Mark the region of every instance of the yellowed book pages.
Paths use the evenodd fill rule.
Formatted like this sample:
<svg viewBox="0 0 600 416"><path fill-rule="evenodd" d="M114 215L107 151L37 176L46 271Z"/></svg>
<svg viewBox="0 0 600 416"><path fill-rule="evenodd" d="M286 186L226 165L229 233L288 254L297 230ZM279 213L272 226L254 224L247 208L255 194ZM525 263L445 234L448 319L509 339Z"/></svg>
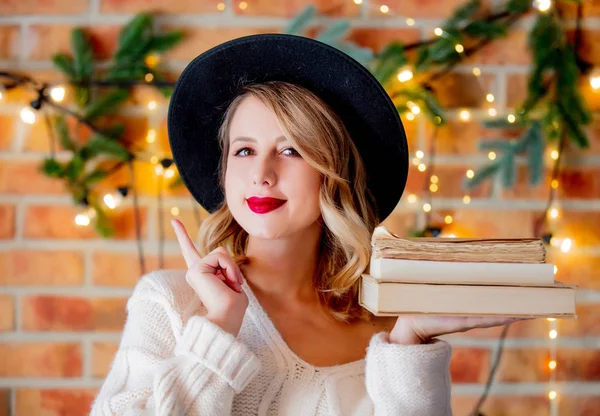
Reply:
<svg viewBox="0 0 600 416"><path fill-rule="evenodd" d="M413 283L381 283L370 276L364 274L361 279L359 302L362 306L377 316L395 316L407 314L453 315L466 316L502 316L525 317L551 317L572 318L576 317L576 286L559 282L546 286L502 286L480 285L425 284Z"/></svg>
<svg viewBox="0 0 600 416"><path fill-rule="evenodd" d="M546 259L546 251L542 240L534 238L506 239L444 238L403 238L390 232L384 226L376 228L372 238L373 258L385 258L415 260L464 262L522 263L544 263Z"/></svg>

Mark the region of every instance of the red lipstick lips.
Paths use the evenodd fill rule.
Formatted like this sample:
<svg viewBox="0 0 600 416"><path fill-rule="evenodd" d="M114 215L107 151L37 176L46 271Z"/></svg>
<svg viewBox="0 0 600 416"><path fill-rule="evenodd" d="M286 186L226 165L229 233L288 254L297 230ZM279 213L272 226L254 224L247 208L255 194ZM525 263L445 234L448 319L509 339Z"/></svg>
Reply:
<svg viewBox="0 0 600 416"><path fill-rule="evenodd" d="M250 209L255 213L261 214L265 214L274 210L278 208L283 205L287 201L281 199L265 197L264 198L256 197L252 197L247 199L247 203Z"/></svg>

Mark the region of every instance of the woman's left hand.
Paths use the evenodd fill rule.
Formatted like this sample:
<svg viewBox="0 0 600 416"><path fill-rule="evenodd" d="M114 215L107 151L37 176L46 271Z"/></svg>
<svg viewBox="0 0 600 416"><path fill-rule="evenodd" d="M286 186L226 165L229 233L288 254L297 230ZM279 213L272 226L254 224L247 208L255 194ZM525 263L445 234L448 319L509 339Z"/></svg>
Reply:
<svg viewBox="0 0 600 416"><path fill-rule="evenodd" d="M463 332L477 328L485 328L497 326L501 326L521 320L536 319L533 318L482 317L474 316L463 317L459 316L440 316L418 315L413 315L409 316L398 316L396 323L390 334L390 342L405 345L425 343L438 336L459 332Z"/></svg>

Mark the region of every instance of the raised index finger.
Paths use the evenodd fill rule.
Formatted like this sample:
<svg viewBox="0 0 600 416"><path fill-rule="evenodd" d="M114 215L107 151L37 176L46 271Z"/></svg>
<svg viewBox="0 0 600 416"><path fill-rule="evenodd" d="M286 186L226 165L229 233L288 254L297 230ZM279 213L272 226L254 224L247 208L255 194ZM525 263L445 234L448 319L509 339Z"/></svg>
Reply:
<svg viewBox="0 0 600 416"><path fill-rule="evenodd" d="M183 256L188 267L189 268L199 260L200 256L189 236L183 224L179 220L173 219L171 223L173 227L182 252Z"/></svg>

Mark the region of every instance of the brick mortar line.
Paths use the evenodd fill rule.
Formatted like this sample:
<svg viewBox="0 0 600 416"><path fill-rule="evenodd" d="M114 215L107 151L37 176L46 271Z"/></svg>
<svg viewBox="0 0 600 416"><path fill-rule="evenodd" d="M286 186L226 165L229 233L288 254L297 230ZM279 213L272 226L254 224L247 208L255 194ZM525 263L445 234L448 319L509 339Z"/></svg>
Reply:
<svg viewBox="0 0 600 416"><path fill-rule="evenodd" d="M472 72L473 67L481 68L483 76L491 74L505 74L510 75L519 74L528 75L532 68L532 65L520 64L511 64L501 65L472 63L474 64L458 64L450 73L464 74ZM22 70L48 70L55 69L53 63L49 60L28 60L21 62L16 60L6 59L0 59L0 66L5 68L16 67ZM165 64L167 69L173 71L183 70L190 60L169 59ZM109 65L111 61L98 61L98 67L105 67ZM60 80L57 75L57 82Z"/></svg>
<svg viewBox="0 0 600 416"><path fill-rule="evenodd" d="M92 343L89 339L85 339L81 341L82 355L82 376L85 378L92 378L93 356L93 352Z"/></svg>
<svg viewBox="0 0 600 416"><path fill-rule="evenodd" d="M2 333L2 340L3 343L62 343L75 343L86 340L92 343L108 342L117 343L121 340L122 331L104 332L86 332L76 331L66 332L50 331L48 332L40 332Z"/></svg>
<svg viewBox="0 0 600 416"><path fill-rule="evenodd" d="M22 298L28 296L55 296L78 297L83 297L91 299L104 298L125 298L130 297L133 291L134 287L125 287L95 286L91 287L75 286L45 286L31 285L29 286L4 286L0 288L0 294L11 294Z"/></svg>
<svg viewBox="0 0 600 416"><path fill-rule="evenodd" d="M494 382L490 390L490 396L521 396L538 395L545 396L548 391L548 382L528 383L510 383ZM600 389L600 382L595 381L581 382L570 381L568 382L556 382L558 394L564 398L565 394L575 396L597 396ZM485 385L460 383L452 383L452 396L473 395L478 395L482 393Z"/></svg>
<svg viewBox="0 0 600 416"><path fill-rule="evenodd" d="M234 7L226 7L225 13L216 10L212 13L207 13L159 15L155 18L159 25L175 25L179 24L196 25L222 25L222 27L241 27L284 26L290 21L291 17L263 16L244 16L231 13ZM76 15L15 15L0 17L0 25L28 24L33 25L63 24L89 26L90 18L94 18L94 26L107 25L122 25L129 21L134 15L125 13L102 13L96 14L88 12ZM445 19L435 18L415 18L415 26L407 26L406 19L411 16L386 17L343 17L352 27L363 28L395 28L402 29L425 28L429 29L443 23ZM522 18L515 26L516 30L529 30L534 25L535 17L531 16ZM600 27L599 18L584 18L583 27L587 29L595 29ZM322 21L331 21L325 17L316 18L314 25L318 26ZM564 22L568 25L574 25L575 19Z"/></svg>
<svg viewBox="0 0 600 416"><path fill-rule="evenodd" d="M488 338L484 339L480 338L459 337L445 336L444 339L450 343L453 347L470 348L487 348L491 350L492 354L495 354L499 342L498 338ZM559 330L559 336L556 341L557 347L564 350L577 349L583 349L600 350L600 337L562 337ZM535 349L545 349L549 348L549 343L548 338L507 338L504 342L505 348L514 349L520 349L524 348Z"/></svg>
<svg viewBox="0 0 600 416"><path fill-rule="evenodd" d="M14 218L15 231L13 241L16 243L23 243L24 239L25 210L25 205L21 199L21 201L17 200L15 203L15 220Z"/></svg>
<svg viewBox="0 0 600 416"><path fill-rule="evenodd" d="M233 0L224 0L222 1L226 4L225 5L224 15L231 18L235 16L235 15L233 12Z"/></svg>
<svg viewBox="0 0 600 416"><path fill-rule="evenodd" d="M101 12L100 9L100 0L89 0L89 16L95 19L99 16Z"/></svg>
<svg viewBox="0 0 600 416"><path fill-rule="evenodd" d="M83 262L84 266L83 287L89 288L93 286L93 278L92 274L93 270L93 251L91 247L86 247L83 251Z"/></svg>
<svg viewBox="0 0 600 416"><path fill-rule="evenodd" d="M17 416L17 406L16 393L16 389L9 387L10 389L10 415L13 416Z"/></svg>

